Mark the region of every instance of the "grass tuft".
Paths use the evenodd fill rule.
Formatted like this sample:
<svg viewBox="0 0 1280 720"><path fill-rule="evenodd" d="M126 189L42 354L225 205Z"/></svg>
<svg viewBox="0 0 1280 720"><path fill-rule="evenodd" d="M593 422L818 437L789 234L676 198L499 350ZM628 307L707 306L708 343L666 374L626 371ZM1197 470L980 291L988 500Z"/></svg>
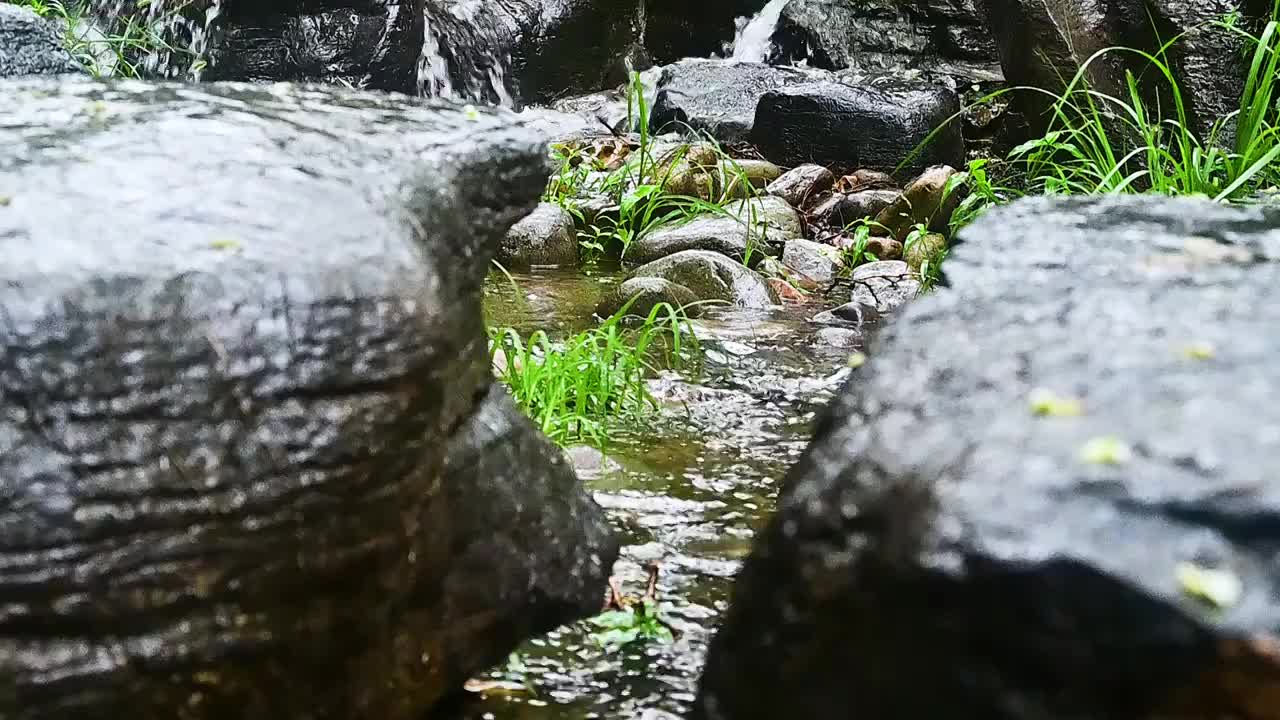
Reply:
<svg viewBox="0 0 1280 720"><path fill-rule="evenodd" d="M701 357L700 347L683 310L664 304L657 305L636 328L623 323L631 303L596 327L557 342L541 329L526 338L512 328L492 328L489 333L497 378L507 385L518 404L552 440L564 446L580 441L603 447L615 431L640 422L657 410L657 404L648 389L647 381L658 369L696 366Z"/></svg>

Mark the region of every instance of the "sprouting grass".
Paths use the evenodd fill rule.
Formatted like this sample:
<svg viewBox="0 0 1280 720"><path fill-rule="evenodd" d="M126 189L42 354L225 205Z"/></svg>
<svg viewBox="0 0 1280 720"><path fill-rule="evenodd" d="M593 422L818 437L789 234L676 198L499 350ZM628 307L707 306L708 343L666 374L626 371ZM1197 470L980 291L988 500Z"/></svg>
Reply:
<svg viewBox="0 0 1280 720"><path fill-rule="evenodd" d="M583 226L578 236L589 256L614 250L624 257L631 245L658 228L710 214L727 215L726 205L733 201L758 195L746 171L709 134L661 153L650 130L650 110L640 74L633 72L627 89L628 126L638 128L638 142L619 166L609 171L584 148L553 149L552 157L559 167L548 183L543 199L564 206ZM580 205L586 198L603 195L611 198L617 211L585 224ZM740 218L744 233L751 239L752 220Z"/></svg>
<svg viewBox="0 0 1280 720"><path fill-rule="evenodd" d="M63 41L69 52L89 73L97 77L111 75L135 78L143 74L142 61L148 56L160 53L188 55L192 58L189 73L198 74L206 64L188 49L172 46L166 38L164 30L190 3L183 2L159 16L152 12L152 0L133 0L131 11L123 12L109 22L99 22L89 16L87 3L74 0L0 0L7 3L30 8L39 15L60 21L63 27Z"/></svg>
<svg viewBox="0 0 1280 720"><path fill-rule="evenodd" d="M509 388L516 401L548 437L562 445L581 441L603 447L615 431L637 423L658 409L646 382L660 368L688 368L700 362L700 347L683 311L666 304L657 305L637 328L623 322L630 304L598 326L556 342L543 330L524 337L512 328L491 328L490 336L496 374Z"/></svg>
<svg viewBox="0 0 1280 720"><path fill-rule="evenodd" d="M1183 37L1174 37L1153 53L1122 47L1103 48L1088 58L1058 94L1031 87L1005 88L978 100L987 103L1009 92L1041 93L1050 96L1049 125L1044 135L1016 147L1002 164L1003 180L993 178L988 159L972 161L961 176L966 194L950 220L953 233L992 207L1024 195L1148 193L1183 196L1204 196L1220 202L1242 201L1280 183L1280 0L1274 0L1270 18L1256 35L1241 26L1238 15L1222 17L1212 23L1220 30L1236 33L1246 45L1248 72L1237 110L1218 120L1204 138L1190 124L1182 90L1166 52ZM1086 79L1092 65L1114 55L1137 56L1149 69L1144 75L1167 87L1169 102L1163 107L1147 102L1133 73L1126 73L1121 93L1109 94L1090 87ZM963 110L943 123L912 154L917 155L950 123L962 116ZM1234 129L1234 141L1226 142L1228 129Z"/></svg>

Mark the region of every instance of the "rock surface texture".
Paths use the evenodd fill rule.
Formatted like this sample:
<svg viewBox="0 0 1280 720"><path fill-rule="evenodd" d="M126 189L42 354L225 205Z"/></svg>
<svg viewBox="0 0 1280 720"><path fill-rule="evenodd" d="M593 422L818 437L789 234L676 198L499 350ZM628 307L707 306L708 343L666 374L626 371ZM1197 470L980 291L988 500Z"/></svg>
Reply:
<svg viewBox="0 0 1280 720"><path fill-rule="evenodd" d="M868 356L816 428L816 439L786 480L778 510L737 580L732 605L711 649L694 717L711 720L793 717L882 717L1005 720L1135 718L1274 718L1280 685L1275 549L1280 533L1280 488L1273 472L1280 441L1276 328L1280 317L1280 210L1230 208L1196 200L1133 199L1024 200L967 228L945 267L950 286L914 303L871 344ZM1240 584L1219 609L1192 597L1179 577L1187 566L1226 573ZM1078 403L1079 412L1037 414L1037 399L1049 392Z"/></svg>
<svg viewBox="0 0 1280 720"><path fill-rule="evenodd" d="M655 129L685 130L689 128L710 133L720 142L735 142L747 140L751 135L759 101L767 92L780 88L812 81L827 75L793 67L781 67L730 60L688 59L663 67L657 83L657 93L650 120Z"/></svg>
<svg viewBox="0 0 1280 720"><path fill-rule="evenodd" d="M412 719L529 636L596 611L617 549L600 512L556 450L493 388L480 303L481 284L504 229L532 210L545 180L543 140L506 113L474 113L387 96L278 86L102 84L77 79L9 81L0 88L0 188L17 190L0 207L0 333L0 718Z"/></svg>
<svg viewBox="0 0 1280 720"><path fill-rule="evenodd" d="M0 3L0 78L33 75L45 75L77 72L79 68L65 48L62 42L60 29L55 22L40 17L28 8Z"/></svg>
<svg viewBox="0 0 1280 720"><path fill-rule="evenodd" d="M1191 124L1205 134L1215 122L1238 108L1246 70L1242 39L1233 32L1214 26L1212 22L1234 12L1241 13L1245 25L1270 13L1272 3L1239 0L978 0L986 14L1008 82L1013 86L1034 85L1057 93L1091 55L1105 48L1121 46L1154 54L1163 44L1181 35L1181 39L1168 48L1167 57L1179 83ZM1142 79L1142 86L1150 100L1161 98L1166 108L1172 107L1166 80L1153 71L1143 73L1147 62L1132 54L1111 53L1096 63L1088 77L1094 89L1128 99L1124 71L1127 67ZM1030 118L1045 122L1041 114L1051 100L1032 92L1015 96Z"/></svg>
<svg viewBox="0 0 1280 720"><path fill-rule="evenodd" d="M961 109L956 94L947 88L925 83L894 80L871 85L851 86L832 81L793 85L768 91L759 100L750 139L768 159L784 167L815 163L841 173L866 168L888 172L907 161L901 172L908 177L933 164L964 165L964 141L958 123L951 123L916 154L917 148L946 121Z"/></svg>

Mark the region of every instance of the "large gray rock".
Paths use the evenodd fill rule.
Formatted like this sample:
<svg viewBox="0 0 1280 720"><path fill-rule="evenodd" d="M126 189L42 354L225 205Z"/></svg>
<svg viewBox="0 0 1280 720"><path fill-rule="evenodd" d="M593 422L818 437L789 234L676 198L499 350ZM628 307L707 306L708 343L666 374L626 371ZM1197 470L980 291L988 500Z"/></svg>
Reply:
<svg viewBox="0 0 1280 720"><path fill-rule="evenodd" d="M821 287L826 288L834 284L840 271L844 265L840 250L832 246L808 240L797 239L786 243L782 256L782 260L786 267Z"/></svg>
<svg viewBox="0 0 1280 720"><path fill-rule="evenodd" d="M776 305L779 299L768 284L756 273L742 264L715 252L700 250L686 250L654 261L637 268L632 274L632 278L647 277L657 277L687 288L700 300L721 300L743 307L760 309Z"/></svg>
<svg viewBox="0 0 1280 720"><path fill-rule="evenodd" d="M63 74L77 72L79 68L63 43L62 30L54 21L42 18L29 8L0 3L0 78L33 75Z"/></svg>
<svg viewBox="0 0 1280 720"><path fill-rule="evenodd" d="M786 479L778 510L736 581L732 604L709 654L695 718L880 717L1008 720L1143 718L1273 718L1280 671L1276 546L1280 536L1280 486L1272 469L1280 446L1280 344L1280 211L1141 197L1022 201L967 228L944 268L951 285L915 302L880 334L816 430L814 442ZM1211 585L1219 607L1191 595ZM1193 578L1207 569L1224 573L1207 584Z"/></svg>
<svg viewBox="0 0 1280 720"><path fill-rule="evenodd" d="M558 204L542 202L538 205L533 212L513 225L502 240L497 255L498 261L507 267L526 268L533 266L571 266L577 264L579 257L579 245L573 216Z"/></svg>
<svg viewBox="0 0 1280 720"><path fill-rule="evenodd" d="M853 86L832 82L821 82L783 87L765 92L758 105L751 137L754 145L770 160L786 167L814 162L841 173L863 168L892 172L904 161L903 175L914 174L933 164L964 165L964 142L959 124L953 122L931 139L929 144L916 152L926 139L961 108L956 94L947 88L925 83L894 80L871 85Z"/></svg>
<svg viewBox="0 0 1280 720"><path fill-rule="evenodd" d="M663 68L657 84L657 94L651 115L651 123L655 130L688 128L709 133L720 142L735 142L746 140L751 136L757 106L762 96L774 89L813 81L830 75L793 67L783 67L729 60L687 59Z"/></svg>
<svg viewBox="0 0 1280 720"><path fill-rule="evenodd" d="M8 720L59 718L343 718L412 719L530 635L597 611L616 548L603 518L562 458L492 384L480 297L490 258L506 227L532 209L545 181L545 144L507 113L479 112L382 95L283 86L100 84L87 79L0 84L0 188L10 195L0 207L0 326L0 715Z"/></svg>
<svg viewBox="0 0 1280 720"><path fill-rule="evenodd" d="M973 0L945 0L918 2L911 0L791 0L783 8L774 37L777 61L806 60L816 67L838 69L856 67L870 56L877 55L895 58L904 63L922 56L953 60L994 61L997 55L994 43Z"/></svg>
<svg viewBox="0 0 1280 720"><path fill-rule="evenodd" d="M1102 49L1117 46L1153 53L1175 37L1182 36L1165 51L1178 81L1190 123L1205 136L1216 121L1239 109L1246 68L1243 39L1234 32L1218 27L1213 22L1233 12L1241 13L1244 28L1270 14L1272 3L1243 0L1060 0L1048 3L1038 0L978 0L985 10L1008 82L1016 86L1030 85L1058 93L1090 56ZM1124 70L1133 71L1153 108L1158 99L1172 118L1172 100L1167 80L1134 53L1112 53L1095 62L1087 77L1094 90L1129 99ZM1052 100L1039 93L1018 93L1015 98L1036 127L1042 128L1049 119L1043 113Z"/></svg>

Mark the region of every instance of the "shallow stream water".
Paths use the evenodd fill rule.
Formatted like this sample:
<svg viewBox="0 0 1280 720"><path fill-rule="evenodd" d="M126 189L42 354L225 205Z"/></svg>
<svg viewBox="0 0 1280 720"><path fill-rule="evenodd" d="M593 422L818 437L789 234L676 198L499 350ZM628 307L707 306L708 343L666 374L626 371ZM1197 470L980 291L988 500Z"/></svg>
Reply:
<svg viewBox="0 0 1280 720"><path fill-rule="evenodd" d="M617 439L607 450L608 462L577 462L580 476L609 515L625 545L615 573L626 591L638 594L644 589L647 562L660 563L658 592L662 614L678 635L674 643L635 645L612 651L599 647L586 624L572 625L526 643L507 666L480 678L500 684L448 712L450 720L633 718L648 720L682 714L692 702L706 646L718 617L727 605L733 575L749 549L755 531L767 520L784 473L806 446L813 418L844 379L852 348L823 345L808 318L823 307L813 304L763 311L717 308L693 323L706 351L705 368L694 381L664 376L653 380L652 390L665 409L647 428ZM576 271L554 273L491 278L485 306L491 323L513 326L525 333L542 328L554 335L588 327L596 300L622 275L607 271L586 274Z"/></svg>

